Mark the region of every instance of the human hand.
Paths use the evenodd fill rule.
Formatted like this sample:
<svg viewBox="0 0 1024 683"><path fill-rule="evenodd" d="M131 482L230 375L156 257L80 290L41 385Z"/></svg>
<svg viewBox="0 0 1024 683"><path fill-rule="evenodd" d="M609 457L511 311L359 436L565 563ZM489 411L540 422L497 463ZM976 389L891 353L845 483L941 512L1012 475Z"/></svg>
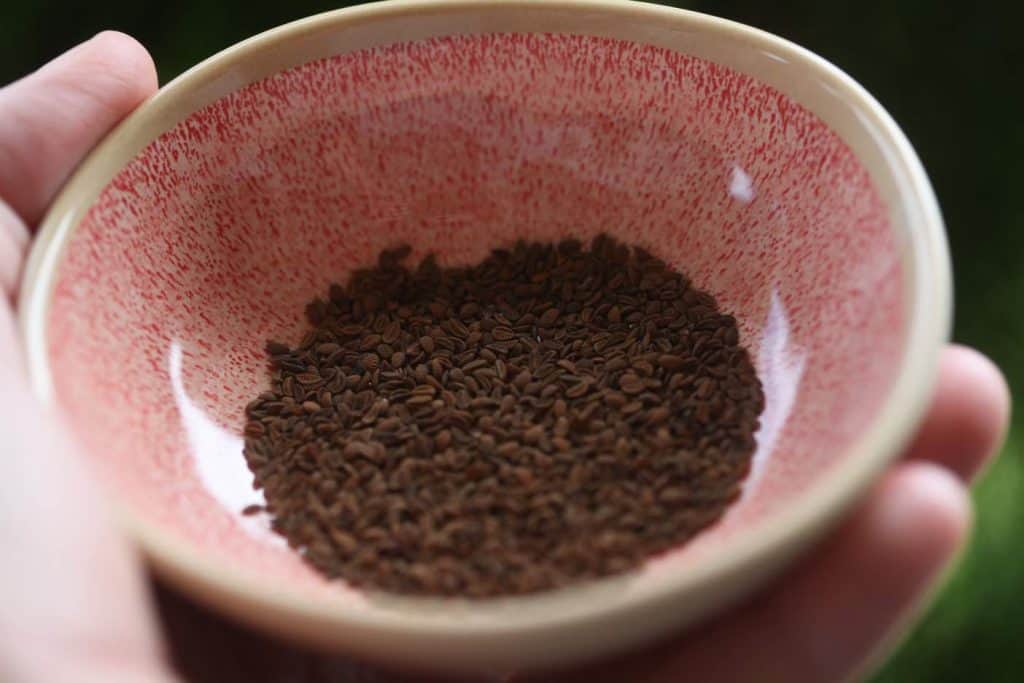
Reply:
<svg viewBox="0 0 1024 683"><path fill-rule="evenodd" d="M0 317L0 528L0 545L5 551L0 568L0 681L159 681L171 678L161 663L161 651L142 572L135 555L105 517L105 506L58 420L33 403L16 334L14 302L23 261L34 227L64 180L80 160L107 131L156 89L156 72L146 51L128 36L107 32L77 47L31 75L0 90Z"/></svg>
<svg viewBox="0 0 1024 683"><path fill-rule="evenodd" d="M169 681L143 573L136 557L106 519L102 501L58 420L32 402L15 330L13 305L20 270L34 227L70 171L107 131L156 89L156 74L147 52L128 36L105 32L0 92L0 288L0 442L5 446L0 468L0 541L7 554L0 566L0 679L16 681ZM931 410L905 458L891 467L844 524L807 559L755 599L670 643L582 670L529 680L658 682L693 678L708 681L837 681L854 675L900 626L963 545L971 517L966 485L998 447L1006 427L1010 399L1005 382L994 365L972 350L953 346L944 354ZM424 680L371 670L361 665L303 652L229 625L189 607L165 610L180 667L196 680L395 681ZM234 647L222 667L209 660ZM237 665L251 654L261 668Z"/></svg>

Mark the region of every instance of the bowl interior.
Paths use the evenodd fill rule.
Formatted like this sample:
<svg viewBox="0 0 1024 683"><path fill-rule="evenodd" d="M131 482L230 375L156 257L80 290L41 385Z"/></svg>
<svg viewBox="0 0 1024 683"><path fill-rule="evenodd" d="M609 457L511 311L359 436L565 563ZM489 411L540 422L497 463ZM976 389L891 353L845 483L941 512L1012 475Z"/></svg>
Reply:
<svg viewBox="0 0 1024 683"><path fill-rule="evenodd" d="M266 518L241 516L242 507L260 501L241 453L242 409L268 382L263 343L269 338L297 341L304 329L303 305L384 249L408 242L416 258L433 251L445 262L471 262L517 239L588 238L603 232L648 249L683 271L738 319L765 386L767 401L754 466L741 499L721 522L691 543L623 579L622 591L655 591L668 576L727 548L732 540L783 511L840 462L883 405L898 373L906 334L905 277L900 242L890 225L890 212L855 153L821 119L777 90L730 68L660 47L593 36L513 33L440 37L393 44L315 60L247 85L189 115L146 147L109 182L72 234L57 271L47 320L49 366L55 394L96 466L131 513L239 574L254 574L348 610L393 610L394 603L324 581L268 530Z"/></svg>

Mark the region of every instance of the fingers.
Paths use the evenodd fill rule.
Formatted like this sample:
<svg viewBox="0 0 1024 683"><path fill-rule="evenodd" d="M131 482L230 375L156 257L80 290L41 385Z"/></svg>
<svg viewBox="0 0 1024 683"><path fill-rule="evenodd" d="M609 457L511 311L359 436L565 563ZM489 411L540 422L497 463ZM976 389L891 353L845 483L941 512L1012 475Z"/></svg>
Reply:
<svg viewBox="0 0 1024 683"><path fill-rule="evenodd" d="M349 658L313 651L233 622L202 607L161 585L157 585L157 597L165 636L177 669L183 678L191 683L222 683L226 681L301 681L305 683L460 683L472 683L465 679L387 670Z"/></svg>
<svg viewBox="0 0 1024 683"><path fill-rule="evenodd" d="M85 154L119 121L155 90L157 83L153 62L144 48L128 35L106 31L71 50L32 74L0 90L0 287L8 303L13 299L29 238L29 228L35 225L56 192ZM11 352L9 314L0 308L0 358Z"/></svg>
<svg viewBox="0 0 1024 683"><path fill-rule="evenodd" d="M909 614L963 542L971 519L967 491L949 471L928 462L902 463L877 484L849 521L822 547L813 559L757 600L701 629L682 644L668 645L612 663L605 663L571 676L558 674L551 681L632 681L636 683L668 683L680 680L698 680L710 683L756 682L830 683L848 678L876 648L882 635L891 632Z"/></svg>
<svg viewBox="0 0 1024 683"><path fill-rule="evenodd" d="M847 523L812 558L752 603L719 618L683 641L587 670L578 680L672 681L684 677L710 681L834 681L850 676L910 612L961 546L970 520L969 498L963 486L995 452L1005 435L1009 412L1009 392L1000 371L987 359L972 349L955 346L945 352L930 410L904 461L879 482Z"/></svg>
<svg viewBox="0 0 1024 683"><path fill-rule="evenodd" d="M0 460L0 547L5 549L0 571L0 680L31 681L140 681L163 680L161 652L138 559L107 517L106 505L57 415L47 412L26 398L25 387L0 381L0 440L3 456Z"/></svg>
<svg viewBox="0 0 1024 683"><path fill-rule="evenodd" d="M0 547L6 549L0 575L0 679L54 681L89 680L116 681L165 681L171 678L164 668L137 557L107 519L104 502L55 414L49 414L28 398L14 332L13 310L0 301L0 491ZM36 221L64 179L93 144L156 86L151 62L140 46L125 35L108 33L83 44L28 77L0 91L0 284L10 297L29 237L26 225Z"/></svg>
<svg viewBox="0 0 1024 683"><path fill-rule="evenodd" d="M5 202L0 197L0 308L4 303L2 295L6 295L8 301L12 299L16 291L22 263L29 241L29 233L23 222ZM0 339L3 335L3 330L0 330ZM4 114L0 108L0 118Z"/></svg>
<svg viewBox="0 0 1024 683"><path fill-rule="evenodd" d="M1005 437L1010 413L1010 396L1007 384L999 370L992 362L975 350L961 346L950 346L942 357L937 387L927 417L908 451L908 458L918 460L930 460L946 467L966 481L970 480L997 450Z"/></svg>
<svg viewBox="0 0 1024 683"><path fill-rule="evenodd" d="M66 53L32 74L0 90L0 197L30 226L37 222L56 192L72 170L105 133L157 88L156 72L149 54L138 42L126 35L114 32L104 32Z"/></svg>
<svg viewBox="0 0 1024 683"><path fill-rule="evenodd" d="M66 178L87 152L118 122L156 89L157 83L153 62L144 48L129 36L114 32L104 32L66 53L32 74L0 90L0 286L8 301L13 297L29 237L29 228L35 225Z"/></svg>

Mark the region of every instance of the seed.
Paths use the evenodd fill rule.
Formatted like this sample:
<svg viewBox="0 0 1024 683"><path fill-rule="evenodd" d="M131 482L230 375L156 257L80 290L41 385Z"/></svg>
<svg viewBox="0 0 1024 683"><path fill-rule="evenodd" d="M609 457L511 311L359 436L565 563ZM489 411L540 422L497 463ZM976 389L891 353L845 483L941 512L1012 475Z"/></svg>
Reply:
<svg viewBox="0 0 1024 683"><path fill-rule="evenodd" d="M266 345L266 350L269 355L274 356L282 355L290 353L291 351L290 347L282 343L274 341L268 341Z"/></svg>
<svg viewBox="0 0 1024 683"><path fill-rule="evenodd" d="M535 484L535 479L534 475L530 469L523 467L518 467L513 469L514 475L521 486L530 487Z"/></svg>
<svg viewBox="0 0 1024 683"><path fill-rule="evenodd" d="M265 427L261 422L255 421L251 421L246 424L244 431L244 434L247 438L256 439L264 435L266 431Z"/></svg>
<svg viewBox="0 0 1024 683"><path fill-rule="evenodd" d="M625 357L619 356L607 359L604 365L604 369L609 373L616 372L623 369L628 366L628 361Z"/></svg>
<svg viewBox="0 0 1024 683"><path fill-rule="evenodd" d="M558 361L556 365L567 372L575 374L577 370L576 369L576 365L572 361L565 359Z"/></svg>
<svg viewBox="0 0 1024 683"><path fill-rule="evenodd" d="M329 534L331 539L340 553L344 556L348 556L352 554L358 546L356 539L349 534L337 529L332 529Z"/></svg>
<svg viewBox="0 0 1024 683"><path fill-rule="evenodd" d="M366 443L353 441L348 443L343 450L343 454L348 457L369 457L373 454L374 450L370 444Z"/></svg>
<svg viewBox="0 0 1024 683"><path fill-rule="evenodd" d="M589 383L585 381L579 381L567 390L565 392L566 398L575 399L582 397L589 391L590 387Z"/></svg>
<svg viewBox="0 0 1024 683"><path fill-rule="evenodd" d="M668 354L663 354L656 359L659 366L667 370L672 371L682 368L684 364L684 360L679 356Z"/></svg>
<svg viewBox="0 0 1024 683"><path fill-rule="evenodd" d="M391 321L385 329L381 336L384 343L391 344L395 342L399 337L401 333L401 324L397 321Z"/></svg>
<svg viewBox="0 0 1024 683"><path fill-rule="evenodd" d="M644 392L646 386L638 378L632 377L631 378L622 380L620 383L620 388L622 392L628 395L636 395Z"/></svg>
<svg viewBox="0 0 1024 683"><path fill-rule="evenodd" d="M686 499L686 492L679 488L670 487L662 490L658 495L659 500L666 503L676 503Z"/></svg>
<svg viewBox="0 0 1024 683"><path fill-rule="evenodd" d="M647 414L647 418L648 422L653 424L663 422L669 418L671 414L670 408L664 406L660 406L650 410Z"/></svg>
<svg viewBox="0 0 1024 683"><path fill-rule="evenodd" d="M553 325L561 313L555 308L550 308L539 317L537 323L545 327Z"/></svg>
<svg viewBox="0 0 1024 683"><path fill-rule="evenodd" d="M538 424L528 428L523 433L523 439L528 443L534 444L538 443L543 436L544 432L544 426Z"/></svg>
<svg viewBox="0 0 1024 683"><path fill-rule="evenodd" d="M639 401L629 401L621 406L621 412L626 415L632 415L638 412L643 409L643 404Z"/></svg>
<svg viewBox="0 0 1024 683"><path fill-rule="evenodd" d="M370 334L365 336L364 336L359 346L361 351L368 351L377 347L382 341L381 335L377 334Z"/></svg>
<svg viewBox="0 0 1024 683"><path fill-rule="evenodd" d="M407 247L381 251L375 266L356 271L347 284L330 285L327 298L308 305L310 327L296 348L274 340L265 346L271 361L270 386L244 408L244 455L265 498L272 525L316 570L354 585L394 592L480 598L546 590L635 568L647 558L682 544L718 519L737 494L748 471L764 397L747 351L740 347L736 320L718 311L715 301L652 255L600 236L588 247L571 239L555 245L522 242L494 252L478 265L443 268L429 255L418 265L406 266Z"/></svg>
<svg viewBox="0 0 1024 683"><path fill-rule="evenodd" d="M497 327L493 329L492 334L493 338L497 341L507 341L515 338L515 333L507 327Z"/></svg>

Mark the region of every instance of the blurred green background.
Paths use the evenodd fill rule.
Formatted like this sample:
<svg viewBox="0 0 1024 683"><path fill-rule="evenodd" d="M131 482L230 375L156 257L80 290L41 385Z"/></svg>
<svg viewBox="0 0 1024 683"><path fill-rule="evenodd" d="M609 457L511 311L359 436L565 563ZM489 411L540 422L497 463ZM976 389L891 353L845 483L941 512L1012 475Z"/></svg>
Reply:
<svg viewBox="0 0 1024 683"><path fill-rule="evenodd" d="M1016 396L1024 390L1024 316L1018 312L1024 295L1024 206L1018 199L1024 178L1024 93L1017 70L1024 66L1024 53L1016 22L990 7L922 0L841 2L803 0L769 3L762 0L716 1L668 3L731 18L777 33L818 52L854 76L888 108L916 146L933 181L946 217L953 252L956 282L956 339L984 350L1004 368ZM1024 661L1024 421L1018 417L1002 455L975 489L979 519L972 543L958 570L924 620L873 680L880 682L1021 680ZM21 76L63 50L107 27L136 35L154 54L163 82L211 54L243 38L286 21L348 4L308 0L285 3L254 0L143 2L136 0L107 0L103 2L6 0L0 3L0 84Z"/></svg>

